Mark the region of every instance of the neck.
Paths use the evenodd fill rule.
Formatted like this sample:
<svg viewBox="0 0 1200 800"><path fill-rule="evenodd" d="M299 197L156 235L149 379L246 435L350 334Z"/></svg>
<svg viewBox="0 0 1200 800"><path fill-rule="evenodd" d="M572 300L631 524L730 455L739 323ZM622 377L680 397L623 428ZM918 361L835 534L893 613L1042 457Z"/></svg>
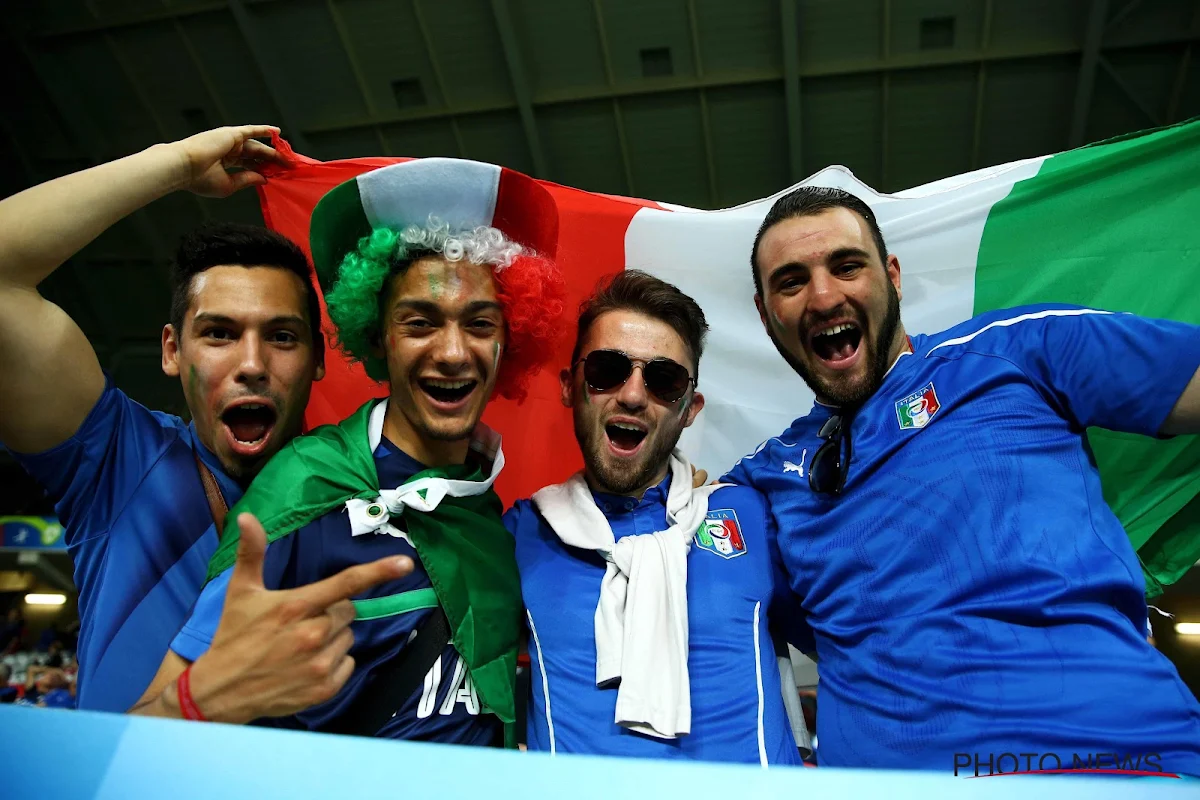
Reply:
<svg viewBox="0 0 1200 800"><path fill-rule="evenodd" d="M660 483L667 475L669 468L669 461L657 471L654 478L643 485L631 491L618 491L602 483L596 475L589 469L585 469L585 479L590 489L596 492L620 496L631 497L640 501L648 489Z"/></svg>
<svg viewBox="0 0 1200 800"><path fill-rule="evenodd" d="M383 433L386 438L405 453L427 467L438 467L462 464L466 461L469 450L469 438L450 440L433 439L415 430L406 416L389 401L384 420Z"/></svg>

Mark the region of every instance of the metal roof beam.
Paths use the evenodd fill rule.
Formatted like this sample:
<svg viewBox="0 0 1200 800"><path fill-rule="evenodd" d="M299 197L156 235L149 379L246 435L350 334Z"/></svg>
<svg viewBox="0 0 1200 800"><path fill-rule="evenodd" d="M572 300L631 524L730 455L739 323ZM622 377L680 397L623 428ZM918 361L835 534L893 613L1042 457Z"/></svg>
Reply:
<svg viewBox="0 0 1200 800"><path fill-rule="evenodd" d="M262 57L261 40L256 25L246 9L246 0L229 0L228 6L233 15L237 27L249 50L252 59L270 97L280 116L280 122L285 136L296 149L305 154L312 154L303 129L294 116L284 103L278 88L282 81L280 75L273 62Z"/></svg>
<svg viewBox="0 0 1200 800"><path fill-rule="evenodd" d="M982 141L984 104L987 76L987 62L980 62L977 69L976 91L972 146L970 165L971 170L977 169L979 165ZM980 41L980 49L986 52L990 46L991 29L994 12L994 0L985 0Z"/></svg>
<svg viewBox="0 0 1200 800"><path fill-rule="evenodd" d="M344 19L334 0L325 0L326 8L334 24L341 46L350 66L365 107L370 117L376 117L378 112L367 83L365 75L360 64ZM390 149L382 130L379 126L375 126L375 133L383 155L390 155Z"/></svg>
<svg viewBox="0 0 1200 800"><path fill-rule="evenodd" d="M632 196L636 195L628 144L621 106L618 97L612 97L611 101L613 110L614 122L628 195ZM615 84L611 61L611 55L600 0L591 0L596 23L607 87L612 90Z"/></svg>
<svg viewBox="0 0 1200 800"><path fill-rule="evenodd" d="M1162 121L1156 112L1145 104L1134 90L1117 72L1108 60L1101 57L1097 60L1099 65L1107 73L1113 82L1143 114L1155 127L1162 125Z"/></svg>
<svg viewBox="0 0 1200 800"><path fill-rule="evenodd" d="M412 9L430 64L438 92L447 109L436 118L448 118L452 134L456 144L460 158L468 158L468 156L455 111L450 109L452 102L447 92L436 53L418 0L412 0Z"/></svg>
<svg viewBox="0 0 1200 800"><path fill-rule="evenodd" d="M1108 5L1107 0L1092 0L1089 11L1073 107L1072 120L1067 144L1071 148L1080 147L1084 142L1099 58L1101 42L1104 32Z"/></svg>
<svg viewBox="0 0 1200 800"><path fill-rule="evenodd" d="M1078 55L1083 51L1077 46L1026 46L986 51L958 51L941 53L901 54L889 57L802 65L799 72L801 79L891 73L912 70L1021 61L1060 56ZM706 89L779 83L784 79L783 71L774 69L753 69L706 75L703 79L683 77L657 79L653 81L578 89L545 91L531 99L534 108L601 100L609 100ZM306 130L312 134L368 127L378 124L402 124L406 122L468 116L517 109L511 101L458 106L451 110L439 109L421 110L385 115L378 119L352 118L331 124L311 126ZM1200 42L1200 33L1193 31L1115 44L1103 48L1105 53Z"/></svg>
<svg viewBox="0 0 1200 800"><path fill-rule="evenodd" d="M799 63L798 20L796 0L781 0L780 3L786 111L789 152L790 178L794 184L804 179L802 157L802 134L800 68Z"/></svg>
<svg viewBox="0 0 1200 800"><path fill-rule="evenodd" d="M715 209L719 204L717 178L709 109L706 88L698 89L703 143L704 147L710 206ZM690 29L694 69L697 79L703 79L704 72L701 54L697 17L694 6L694 0L687 0L686 6Z"/></svg>
<svg viewBox="0 0 1200 800"><path fill-rule="evenodd" d="M184 6L176 6L148 12L107 14L102 18L89 23L31 31L28 38L37 40L61 38L83 34L110 32L127 28L153 24L173 20L178 20L201 15L223 12L229 10L229 3L225 0L215 0L211 2L200 2ZM280 0L244 0L252 4L275 2Z"/></svg>
<svg viewBox="0 0 1200 800"><path fill-rule="evenodd" d="M549 174L546 160L542 147L533 111L532 94L518 44L516 32L507 0L491 0L491 6L499 34L503 51L508 68L520 118L534 166L534 177L546 179Z"/></svg>

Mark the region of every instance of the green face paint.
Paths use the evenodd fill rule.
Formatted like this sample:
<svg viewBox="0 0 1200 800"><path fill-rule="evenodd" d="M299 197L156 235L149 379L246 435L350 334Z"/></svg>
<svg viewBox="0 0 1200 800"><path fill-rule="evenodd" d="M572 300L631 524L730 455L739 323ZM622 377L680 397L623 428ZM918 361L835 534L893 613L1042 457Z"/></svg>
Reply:
<svg viewBox="0 0 1200 800"><path fill-rule="evenodd" d="M188 399L194 401L198 400L198 388L200 381L198 373L194 364L189 366L188 371L186 394Z"/></svg>
<svg viewBox="0 0 1200 800"><path fill-rule="evenodd" d="M435 300L439 299L441 292L441 284L439 278L431 271L428 276L429 288L432 296Z"/></svg>

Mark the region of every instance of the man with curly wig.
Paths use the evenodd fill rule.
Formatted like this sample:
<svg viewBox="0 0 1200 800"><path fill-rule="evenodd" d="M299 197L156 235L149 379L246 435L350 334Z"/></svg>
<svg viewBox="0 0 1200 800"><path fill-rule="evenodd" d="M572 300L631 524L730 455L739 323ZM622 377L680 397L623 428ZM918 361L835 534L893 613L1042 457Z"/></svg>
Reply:
<svg viewBox="0 0 1200 800"><path fill-rule="evenodd" d="M515 662L522 621L521 593L511 538L500 523L501 505L491 486L505 463L498 436L478 422L493 391L520 401L533 374L552 354L563 308L564 285L553 259L557 238L557 211L548 192L528 177L490 165L451 159L425 159L371 171L330 191L314 210L310 232L314 263L342 349L391 390L388 399L369 402L338 426L325 426L291 443L266 467L233 511L209 570L210 580L150 689L176 698L139 706L141 713L267 724L301 729L482 745L499 744L502 726L515 722ZM231 641L248 636L232 598L329 582L348 566L389 557L411 560L412 572L357 593L342 619L331 609L300 647L332 649L330 680L287 698L267 686L247 690L243 703L206 708L205 688L233 683L238 667Z"/></svg>

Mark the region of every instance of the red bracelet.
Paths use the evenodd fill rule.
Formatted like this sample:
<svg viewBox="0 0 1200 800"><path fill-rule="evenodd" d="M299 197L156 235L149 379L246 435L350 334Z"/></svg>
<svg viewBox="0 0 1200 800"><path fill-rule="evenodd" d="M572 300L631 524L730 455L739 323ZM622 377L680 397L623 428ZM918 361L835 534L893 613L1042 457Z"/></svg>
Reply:
<svg viewBox="0 0 1200 800"><path fill-rule="evenodd" d="M191 665L177 678L177 696L183 718L188 720L207 721L207 719L196 704L190 689L190 675Z"/></svg>

